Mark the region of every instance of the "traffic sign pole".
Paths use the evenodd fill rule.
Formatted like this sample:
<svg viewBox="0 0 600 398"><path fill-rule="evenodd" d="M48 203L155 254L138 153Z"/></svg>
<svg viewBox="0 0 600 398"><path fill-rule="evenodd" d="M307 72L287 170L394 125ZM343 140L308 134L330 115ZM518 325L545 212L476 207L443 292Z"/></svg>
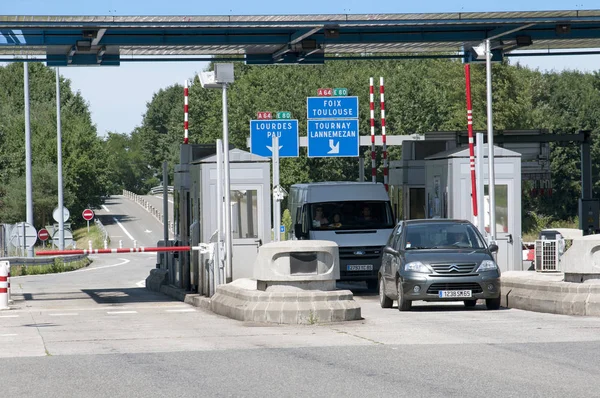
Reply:
<svg viewBox="0 0 600 398"><path fill-rule="evenodd" d="M279 140L276 134L272 135L272 140L273 156L272 160L273 174L273 180L272 184L273 188L273 221L274 241L280 241L281 234L280 234L279 230L281 222L280 220L281 216L280 211L280 201L278 193L279 187Z"/></svg>

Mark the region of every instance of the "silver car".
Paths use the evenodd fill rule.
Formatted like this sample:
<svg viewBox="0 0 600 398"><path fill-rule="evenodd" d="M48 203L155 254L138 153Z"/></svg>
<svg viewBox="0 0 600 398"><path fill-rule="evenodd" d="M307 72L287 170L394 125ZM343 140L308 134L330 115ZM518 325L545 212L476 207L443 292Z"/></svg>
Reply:
<svg viewBox="0 0 600 398"><path fill-rule="evenodd" d="M498 309L500 305L500 271L491 254L499 249L495 244L487 245L478 230L469 221L440 219L402 221L395 227L384 249L382 263L379 273L379 294L381 308L391 308L394 300L398 300L398 310L403 311L411 310L412 302L417 300L432 301L464 301L465 307L474 307L478 299L485 299L487 309Z"/></svg>

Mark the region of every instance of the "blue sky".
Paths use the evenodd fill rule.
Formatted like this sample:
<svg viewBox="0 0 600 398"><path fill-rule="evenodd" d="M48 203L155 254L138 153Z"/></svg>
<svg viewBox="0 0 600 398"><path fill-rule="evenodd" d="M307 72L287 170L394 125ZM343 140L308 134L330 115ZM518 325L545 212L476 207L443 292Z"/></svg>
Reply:
<svg viewBox="0 0 600 398"><path fill-rule="evenodd" d="M491 1L427 0L416 1L398 0L361 1L355 0L333 0L325 2L321 0L285 1L206 1L108 0L84 1L50 0L0 0L0 14L5 15L242 15L364 13L420 13L490 11L521 11L599 9L598 1L514 0ZM196 72L205 68L206 64L198 62L165 62L161 63L123 63L120 67L86 68L61 68L61 74L71 80L73 88L80 91L89 104L100 136L109 131L130 133L136 125L140 125L147 102L151 100L152 94L160 89L193 77ZM599 70L600 56L590 56L572 57L533 57L511 58L511 62L519 62L534 69L549 70L577 69L587 71Z"/></svg>

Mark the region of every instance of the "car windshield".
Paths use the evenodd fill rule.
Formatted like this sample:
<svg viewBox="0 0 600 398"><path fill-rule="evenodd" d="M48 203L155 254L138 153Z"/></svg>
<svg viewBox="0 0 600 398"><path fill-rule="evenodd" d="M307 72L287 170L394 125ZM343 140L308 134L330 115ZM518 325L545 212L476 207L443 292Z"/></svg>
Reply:
<svg viewBox="0 0 600 398"><path fill-rule="evenodd" d="M405 231L404 249L408 250L431 249L461 248L478 249L484 249L485 245L480 235L472 224L467 223L431 222L419 224L407 225Z"/></svg>
<svg viewBox="0 0 600 398"><path fill-rule="evenodd" d="M310 213L312 218L311 227L312 230L341 230L380 229L393 228L394 226L391 208L389 202L383 201L345 201L343 202L329 202L315 203L310 206Z"/></svg>

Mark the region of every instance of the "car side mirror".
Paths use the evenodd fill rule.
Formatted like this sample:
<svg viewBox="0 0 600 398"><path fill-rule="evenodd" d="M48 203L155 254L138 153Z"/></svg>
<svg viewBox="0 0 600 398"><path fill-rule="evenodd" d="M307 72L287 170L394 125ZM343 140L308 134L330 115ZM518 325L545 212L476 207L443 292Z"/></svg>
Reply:
<svg viewBox="0 0 600 398"><path fill-rule="evenodd" d="M387 247L384 248L384 252L393 255L399 255L399 252L396 250L390 247L385 246Z"/></svg>
<svg viewBox="0 0 600 398"><path fill-rule="evenodd" d="M495 244L493 243L488 246L488 250L492 253L494 253L498 251L498 246Z"/></svg>
<svg viewBox="0 0 600 398"><path fill-rule="evenodd" d="M302 224L299 223L294 225L294 234L298 240L302 238L306 236L305 235L302 230Z"/></svg>

